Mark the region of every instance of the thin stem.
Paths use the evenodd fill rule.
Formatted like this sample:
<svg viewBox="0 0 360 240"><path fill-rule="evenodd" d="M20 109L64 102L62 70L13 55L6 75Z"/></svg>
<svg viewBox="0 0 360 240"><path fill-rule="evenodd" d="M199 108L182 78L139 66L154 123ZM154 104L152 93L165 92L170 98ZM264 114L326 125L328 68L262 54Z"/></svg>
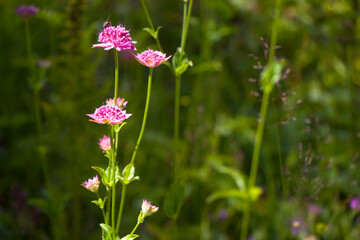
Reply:
<svg viewBox="0 0 360 240"><path fill-rule="evenodd" d="M183 52L185 48L186 41L189 24L191 15L192 8L193 2L193 0L190 0L189 6L187 9L187 4L188 0L184 0L184 6L183 21L183 25L181 41L181 53L183 53ZM182 59L182 54L181 54L180 59L180 63ZM188 13L187 11L188 9Z"/></svg>
<svg viewBox="0 0 360 240"><path fill-rule="evenodd" d="M268 101L270 92L264 91L264 93L261 105L259 124L257 128L256 135L254 150L253 154L251 167L248 187L248 191L251 191L252 187L255 185L259 160L260 151L261 147L262 140L264 127L265 123L268 104ZM249 218L250 216L250 203L249 198L246 202L243 218L241 236L241 240L245 240L247 236Z"/></svg>
<svg viewBox="0 0 360 240"><path fill-rule="evenodd" d="M149 24L152 29L153 31L154 29L154 27L150 17L145 3L144 0L141 0L142 5L145 12L146 17Z"/></svg>
<svg viewBox="0 0 360 240"><path fill-rule="evenodd" d="M142 126L137 142L131 160L131 165L133 165L137 152L138 149L142 139L146 123L147 119L148 110L150 101L151 90L152 78L153 72L153 68L149 68L148 86L147 93L146 103L144 113L143 119Z"/></svg>
<svg viewBox="0 0 360 240"><path fill-rule="evenodd" d="M112 173L110 177L110 178L112 181L112 197L111 204L112 202L111 211L112 226L114 230L115 228L115 210L116 192L116 169L116 158L114 139L114 127L115 126L111 125L111 132L110 137L112 153L111 157L112 159L112 169L111 167ZM113 236L115 240L115 231L113 231Z"/></svg>
<svg viewBox="0 0 360 240"><path fill-rule="evenodd" d="M102 214L106 225L107 224L108 225L106 218L106 216L103 208L101 208ZM98 198L99 200L100 198L100 197L97 191L96 194Z"/></svg>
<svg viewBox="0 0 360 240"><path fill-rule="evenodd" d="M118 94L118 86L119 70L119 66L118 55L118 51L114 49L114 53L115 67L115 83L114 90L115 88L114 93L114 102L116 105L116 101Z"/></svg>
<svg viewBox="0 0 360 240"><path fill-rule="evenodd" d="M134 233L139 225L140 225L140 224L139 220L136 225L132 231L130 235L134 234Z"/></svg>
<svg viewBox="0 0 360 240"><path fill-rule="evenodd" d="M123 184L122 191L120 206L119 211L117 222L116 229L116 234L118 234L120 229L122 213L123 211L124 201L125 203L126 189L127 185L125 184Z"/></svg>
<svg viewBox="0 0 360 240"><path fill-rule="evenodd" d="M177 169L179 162L179 125L180 105L180 99L181 81L181 77L177 76L175 80L175 102L174 121L174 152L175 158L174 156L173 171L173 180L175 180L177 176Z"/></svg>

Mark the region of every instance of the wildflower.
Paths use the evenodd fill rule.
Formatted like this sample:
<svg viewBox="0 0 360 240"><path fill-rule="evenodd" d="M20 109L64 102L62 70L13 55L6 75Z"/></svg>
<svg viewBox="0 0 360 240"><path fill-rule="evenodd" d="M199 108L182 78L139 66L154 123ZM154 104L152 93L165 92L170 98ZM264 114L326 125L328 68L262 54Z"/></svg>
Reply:
<svg viewBox="0 0 360 240"><path fill-rule="evenodd" d="M98 178L98 176L96 176L92 179L88 179L88 181L83 182L81 185L85 187L87 189L92 192L95 192L95 194L98 190L100 182Z"/></svg>
<svg viewBox="0 0 360 240"><path fill-rule="evenodd" d="M122 109L126 107L127 103L128 102L124 100L126 99L118 97L116 100L116 103L115 103L113 98L107 99L106 101L106 105L111 105L116 106Z"/></svg>
<svg viewBox="0 0 360 240"><path fill-rule="evenodd" d="M121 25L119 25L115 27L111 25L107 26L105 26L105 28L99 33L98 42L101 44L94 44L91 48L98 47L103 47L105 51L106 50L109 50L113 48L117 50L117 51L130 50L136 50L135 46L133 45L137 43L138 42L132 40L130 36L129 31L125 29L126 28Z"/></svg>
<svg viewBox="0 0 360 240"><path fill-rule="evenodd" d="M16 14L17 14L23 18L26 19L28 19L36 15L39 11L39 9L34 6L36 5L32 5L28 6L24 4L19 7L15 9Z"/></svg>
<svg viewBox="0 0 360 240"><path fill-rule="evenodd" d="M149 50L143 51L142 53L135 55L134 53L135 58L142 64L148 67L152 67L151 68L159 66L159 65L168 60L171 56L170 54L170 56L166 58L166 54L161 52L162 51L155 51L151 49L147 49Z"/></svg>
<svg viewBox="0 0 360 240"><path fill-rule="evenodd" d="M149 202L145 200L143 200L142 209L141 208L142 215L145 219L146 216L150 216L151 215L157 211L158 211L158 207L151 205L151 202Z"/></svg>
<svg viewBox="0 0 360 240"><path fill-rule="evenodd" d="M111 149L111 144L110 137L107 137L105 134L102 139L101 137L99 140L98 146L99 145L102 150L107 151Z"/></svg>
<svg viewBox="0 0 360 240"><path fill-rule="evenodd" d="M354 210L360 211L360 196L356 196L358 197L353 197L350 201L350 207L353 211Z"/></svg>
<svg viewBox="0 0 360 240"><path fill-rule="evenodd" d="M303 222L301 218L295 218L290 221L291 229L291 234L294 236L298 235L301 232L305 230L305 227Z"/></svg>
<svg viewBox="0 0 360 240"><path fill-rule="evenodd" d="M127 102L124 102L124 99L122 99L118 98L115 105L113 100L107 100L107 104L100 107L95 110L94 114L86 114L93 119L89 120L100 124L108 124L115 125L120 124L125 120L129 118L132 114L127 114L125 110L123 110L123 107L125 107Z"/></svg>
<svg viewBox="0 0 360 240"><path fill-rule="evenodd" d="M312 214L314 215L318 215L324 210L318 205L313 203L309 203L307 207L308 207L308 211Z"/></svg>

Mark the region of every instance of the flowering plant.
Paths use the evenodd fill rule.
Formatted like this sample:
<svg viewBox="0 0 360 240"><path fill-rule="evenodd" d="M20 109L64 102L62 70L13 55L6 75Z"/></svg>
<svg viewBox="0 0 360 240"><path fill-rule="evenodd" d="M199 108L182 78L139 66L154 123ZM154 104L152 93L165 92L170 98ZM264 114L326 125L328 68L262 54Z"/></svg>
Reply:
<svg viewBox="0 0 360 240"><path fill-rule="evenodd" d="M141 142L145 127L150 98L152 76L153 68L163 63L169 59L165 54L159 51L148 50L136 55L135 58L142 64L150 68L149 74L147 96L142 126L130 163L120 172L118 165L117 155L118 147L118 136L121 129L132 114L127 113L124 109L128 102L123 98L118 97L118 52L125 50L137 50L133 45L137 42L132 40L129 33L122 24L115 27L107 23L103 30L99 34L99 44L95 44L91 47L103 47L106 51L114 48L115 64L115 83L114 98L107 99L105 104L95 109L93 114L87 114L92 122L108 126L109 130L109 135L104 135L99 140L98 144L100 149L104 152L109 161L108 167L105 169L96 166L91 167L98 172L101 178L101 182L105 187L107 194L102 198L99 193L99 187L100 183L98 175L82 184L88 190L96 194L98 199L91 201L101 209L105 223L100 224L102 231L102 239L111 240L120 240L118 234L121 224L121 218L124 206L127 185L134 180L139 180L139 177L135 176L135 168L134 163L137 151ZM154 206L149 202L144 200L139 214L137 223L131 233L121 239L122 240L130 240L139 236L134 233L138 226L144 221L145 217L149 216L157 211L158 207ZM119 182L122 186L122 191L118 215L115 211L116 195L116 187Z"/></svg>

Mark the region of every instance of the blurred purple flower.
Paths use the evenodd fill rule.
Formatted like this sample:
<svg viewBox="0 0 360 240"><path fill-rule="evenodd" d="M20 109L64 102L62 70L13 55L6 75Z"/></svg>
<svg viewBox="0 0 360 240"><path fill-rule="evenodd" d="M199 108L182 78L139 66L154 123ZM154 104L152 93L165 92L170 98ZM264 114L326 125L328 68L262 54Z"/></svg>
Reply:
<svg viewBox="0 0 360 240"><path fill-rule="evenodd" d="M308 207L309 214L310 213L314 215L318 215L324 210L318 205L313 203L309 203L307 207Z"/></svg>
<svg viewBox="0 0 360 240"><path fill-rule="evenodd" d="M294 236L298 235L301 232L305 230L305 226L302 219L300 218L295 218L290 221L291 230L291 234Z"/></svg>
<svg viewBox="0 0 360 240"><path fill-rule="evenodd" d="M218 212L218 216L219 220L223 221L227 219L229 215L228 211L226 209L222 209Z"/></svg>
<svg viewBox="0 0 360 240"><path fill-rule="evenodd" d="M358 197L353 197L350 201L350 207L353 211L354 210L360 211L360 196L356 196Z"/></svg>
<svg viewBox="0 0 360 240"><path fill-rule="evenodd" d="M32 5L28 6L24 4L19 7L15 9L15 12L20 16L25 19L28 19L36 15L39 11L39 9L34 6L36 5Z"/></svg>
<svg viewBox="0 0 360 240"><path fill-rule="evenodd" d="M51 61L46 59L41 59L36 62L38 63L36 63L39 68L49 68L51 65Z"/></svg>

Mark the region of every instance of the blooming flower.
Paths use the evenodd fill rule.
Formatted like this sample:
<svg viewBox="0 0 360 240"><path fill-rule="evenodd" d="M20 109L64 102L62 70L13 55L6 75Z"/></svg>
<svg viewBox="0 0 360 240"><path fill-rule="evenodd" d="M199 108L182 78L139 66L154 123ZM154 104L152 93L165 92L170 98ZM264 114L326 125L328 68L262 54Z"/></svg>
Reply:
<svg viewBox="0 0 360 240"><path fill-rule="evenodd" d="M291 234L294 236L298 235L299 234L301 233L299 232L303 232L306 228L304 224L302 219L300 218L295 218L290 221L291 229Z"/></svg>
<svg viewBox="0 0 360 240"><path fill-rule="evenodd" d="M166 58L166 54L161 52L162 51L155 51L151 49L147 49L149 50L143 51L142 53L135 55L134 53L135 58L142 64L148 67L156 67L158 66L169 59L171 56L170 54L170 56Z"/></svg>
<svg viewBox="0 0 360 240"><path fill-rule="evenodd" d="M149 216L151 215L157 211L158 211L158 207L151 205L151 202L149 202L145 200L143 200L142 208L141 210L143 217Z"/></svg>
<svg viewBox="0 0 360 240"><path fill-rule="evenodd" d="M32 5L28 6L24 4L19 7L15 9L15 12L20 16L25 19L29 19L30 17L34 16L38 13L39 9L34 6L36 5Z"/></svg>
<svg viewBox="0 0 360 240"><path fill-rule="evenodd" d="M80 184L90 191L95 192L95 194L98 190L100 182L98 178L98 176L96 176L92 179L88 179L88 181L82 182L84 183Z"/></svg>
<svg viewBox="0 0 360 240"><path fill-rule="evenodd" d="M98 146L99 145L102 150L107 151L111 149L111 144L110 137L107 137L105 134L102 139L101 137L99 140Z"/></svg>
<svg viewBox="0 0 360 240"><path fill-rule="evenodd" d="M95 110L94 114L86 114L93 119L89 120L100 124L108 124L115 125L120 124L125 120L129 118L132 114L127 114L125 110L123 110L123 107L125 107L127 102L124 102L124 99L122 99L118 98L115 105L113 100L107 100L107 104L100 107Z"/></svg>
<svg viewBox="0 0 360 240"><path fill-rule="evenodd" d="M98 47L103 47L105 51L106 50L110 50L110 49L114 48L118 51L129 50L136 50L135 46L133 45L137 43L138 42L132 40L130 36L129 31L125 29L126 28L121 25L119 25L115 27L110 25L111 26L107 26L99 33L98 42L101 44L94 44L91 48Z"/></svg>
<svg viewBox="0 0 360 240"><path fill-rule="evenodd" d="M350 207L353 211L354 210L360 211L360 196L356 196L358 197L353 197L350 201Z"/></svg>

